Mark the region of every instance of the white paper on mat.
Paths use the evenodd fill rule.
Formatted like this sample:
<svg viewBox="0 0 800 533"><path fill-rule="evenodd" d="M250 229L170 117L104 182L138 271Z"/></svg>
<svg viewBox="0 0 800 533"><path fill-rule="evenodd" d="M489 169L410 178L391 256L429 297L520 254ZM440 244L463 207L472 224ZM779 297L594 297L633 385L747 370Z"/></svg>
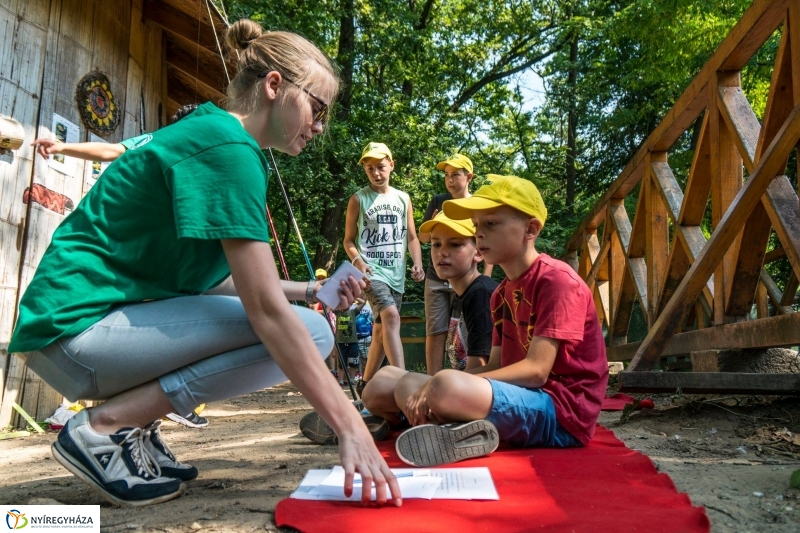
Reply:
<svg viewBox="0 0 800 533"><path fill-rule="evenodd" d="M355 267L350 262L343 262L330 278L316 294L317 300L334 310L340 304L338 290L342 281L346 281L350 275L357 280L364 278L364 274Z"/></svg>
<svg viewBox="0 0 800 533"><path fill-rule="evenodd" d="M469 468L409 469L391 469L397 476L403 498L481 500L500 500L487 467ZM298 488L290 497L298 499L337 501L361 501L361 491L359 485L354 485L354 492L352 498L345 498L343 493L344 479L344 470L339 466L329 470L309 470ZM373 486L371 497L375 501L375 491Z"/></svg>
<svg viewBox="0 0 800 533"><path fill-rule="evenodd" d="M78 142L80 131L79 126L54 112L53 116L52 129L53 140L56 140L67 143L73 143ZM68 176L75 177L75 159L59 154L50 156L48 160L48 166Z"/></svg>

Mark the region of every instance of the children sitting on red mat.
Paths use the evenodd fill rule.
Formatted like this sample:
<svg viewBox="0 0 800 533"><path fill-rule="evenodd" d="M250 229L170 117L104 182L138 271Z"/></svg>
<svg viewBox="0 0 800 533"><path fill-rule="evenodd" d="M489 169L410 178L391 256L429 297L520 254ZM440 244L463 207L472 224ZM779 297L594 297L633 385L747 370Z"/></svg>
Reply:
<svg viewBox="0 0 800 533"><path fill-rule="evenodd" d="M385 417L391 424L401 423L403 415L413 427L399 435L396 446L400 458L410 465L430 467L491 453L501 441L520 447L573 447L588 444L594 432L609 376L603 336L590 289L570 266L537 251L535 245L548 214L540 193L532 182L513 176L489 175L484 185L469 198L446 201L442 207L446 216L455 220L471 218L475 224L478 249L488 263L500 265L507 276L492 295L491 306L493 325L491 353L487 364L461 372L446 369L433 376L384 368L366 386L362 399L371 413Z"/></svg>

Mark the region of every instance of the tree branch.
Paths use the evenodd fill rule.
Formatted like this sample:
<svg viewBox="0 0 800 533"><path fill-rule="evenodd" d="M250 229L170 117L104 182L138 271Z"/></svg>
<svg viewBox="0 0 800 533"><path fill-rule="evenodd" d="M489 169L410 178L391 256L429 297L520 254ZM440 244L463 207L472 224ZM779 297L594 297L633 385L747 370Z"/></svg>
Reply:
<svg viewBox="0 0 800 533"><path fill-rule="evenodd" d="M427 0L422 10L419 21L414 27L415 30L421 30L425 28L427 24L430 13L435 2L435 0Z"/></svg>

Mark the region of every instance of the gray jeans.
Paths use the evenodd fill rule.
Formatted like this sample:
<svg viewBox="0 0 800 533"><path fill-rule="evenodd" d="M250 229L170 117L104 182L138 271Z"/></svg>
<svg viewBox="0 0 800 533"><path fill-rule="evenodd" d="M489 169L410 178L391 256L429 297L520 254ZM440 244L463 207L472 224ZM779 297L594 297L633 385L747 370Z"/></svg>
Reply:
<svg viewBox="0 0 800 533"><path fill-rule="evenodd" d="M77 336L63 338L28 356L27 365L57 391L69 399L106 399L156 378L178 414L190 413L197 405L241 395L280 383L287 379L253 330L239 298L230 296L203 295L176 298L121 306ZM330 326L320 314L306 308L293 306L324 359L331 353L334 341ZM307 332L289 332L289 336L303 335Z"/></svg>

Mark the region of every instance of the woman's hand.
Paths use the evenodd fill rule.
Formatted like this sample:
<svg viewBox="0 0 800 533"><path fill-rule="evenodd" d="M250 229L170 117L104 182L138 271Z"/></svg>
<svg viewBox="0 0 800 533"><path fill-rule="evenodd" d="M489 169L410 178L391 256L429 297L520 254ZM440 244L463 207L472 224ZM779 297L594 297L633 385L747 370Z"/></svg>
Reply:
<svg viewBox="0 0 800 533"><path fill-rule="evenodd" d="M60 153L61 149L64 145L58 141L43 139L37 139L31 143L37 153L46 159L51 155Z"/></svg>
<svg viewBox="0 0 800 533"><path fill-rule="evenodd" d="M335 310L344 310L349 309L352 304L357 298L361 298L363 289L366 287L367 283L364 278L357 280L351 274L346 281L342 281L339 288L339 303ZM315 301L316 299L316 294L329 279L316 281L313 291Z"/></svg>
<svg viewBox="0 0 800 533"><path fill-rule="evenodd" d="M360 473L362 482L362 505L368 505L371 501L371 489L374 482L376 493L377 504L384 504L390 499L399 508L402 504L402 497L398 482L386 463L379 453L369 432L363 423L352 432L344 432L339 437L339 451L341 462L345 472L344 495L349 498L353 493L354 477L355 472Z"/></svg>

